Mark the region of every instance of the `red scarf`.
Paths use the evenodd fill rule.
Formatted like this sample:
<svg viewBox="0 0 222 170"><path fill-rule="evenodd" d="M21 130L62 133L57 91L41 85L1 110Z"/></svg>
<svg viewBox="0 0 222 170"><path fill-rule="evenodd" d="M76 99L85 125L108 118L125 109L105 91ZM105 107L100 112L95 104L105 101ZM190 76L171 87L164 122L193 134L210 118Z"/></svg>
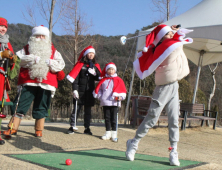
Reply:
<svg viewBox="0 0 222 170"><path fill-rule="evenodd" d="M67 78L72 84L78 75L80 71L84 64L83 62L78 61L74 66L73 68L67 76ZM93 65L97 66L96 67L100 72L101 74L101 69L99 64L97 63Z"/></svg>
<svg viewBox="0 0 222 170"><path fill-rule="evenodd" d="M113 98L121 96L121 97L125 97L126 95L126 91L127 93L125 85L123 81L120 77L116 76L117 77L106 77L101 80L100 81L93 92L94 97L97 98L97 97L100 87L105 80L109 79L113 79L114 86L113 88L113 92L112 96Z"/></svg>

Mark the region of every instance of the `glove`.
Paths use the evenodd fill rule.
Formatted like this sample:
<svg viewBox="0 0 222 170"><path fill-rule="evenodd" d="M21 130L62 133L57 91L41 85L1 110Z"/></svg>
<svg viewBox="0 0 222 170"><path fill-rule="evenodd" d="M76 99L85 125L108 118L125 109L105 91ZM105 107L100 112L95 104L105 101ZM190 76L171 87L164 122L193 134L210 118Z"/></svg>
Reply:
<svg viewBox="0 0 222 170"><path fill-rule="evenodd" d="M0 56L3 58L10 58L14 55L13 54L10 50L7 50L0 52Z"/></svg>
<svg viewBox="0 0 222 170"><path fill-rule="evenodd" d="M12 66L13 63L17 63L16 62L18 58L17 55L13 55L11 59L9 61Z"/></svg>
<svg viewBox="0 0 222 170"><path fill-rule="evenodd" d="M50 64L50 59L46 59L45 62L49 67Z"/></svg>
<svg viewBox="0 0 222 170"><path fill-rule="evenodd" d="M75 99L79 99L79 95L77 90L74 90L73 92L73 96Z"/></svg>
<svg viewBox="0 0 222 170"><path fill-rule="evenodd" d="M95 76L96 76L96 72L94 68L89 68L88 71L89 73Z"/></svg>
<svg viewBox="0 0 222 170"><path fill-rule="evenodd" d="M39 63L39 62L41 58L39 56L35 56L35 62L36 64Z"/></svg>

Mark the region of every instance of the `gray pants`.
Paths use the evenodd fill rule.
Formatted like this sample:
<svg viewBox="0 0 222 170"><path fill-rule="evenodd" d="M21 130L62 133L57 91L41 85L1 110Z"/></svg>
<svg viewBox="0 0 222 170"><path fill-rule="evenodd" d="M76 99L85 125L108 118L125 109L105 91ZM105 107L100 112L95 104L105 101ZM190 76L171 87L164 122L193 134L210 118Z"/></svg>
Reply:
<svg viewBox="0 0 222 170"><path fill-rule="evenodd" d="M139 140L147 134L150 128L151 128L156 124L163 109L165 109L166 112L168 116L168 121L169 137L169 141L174 142L180 141L179 140L179 113L180 115L179 108L179 99L178 90L179 86L177 81L173 83L165 85L157 86L156 87L152 97L152 101L149 108L148 113L138 128L135 138Z"/></svg>

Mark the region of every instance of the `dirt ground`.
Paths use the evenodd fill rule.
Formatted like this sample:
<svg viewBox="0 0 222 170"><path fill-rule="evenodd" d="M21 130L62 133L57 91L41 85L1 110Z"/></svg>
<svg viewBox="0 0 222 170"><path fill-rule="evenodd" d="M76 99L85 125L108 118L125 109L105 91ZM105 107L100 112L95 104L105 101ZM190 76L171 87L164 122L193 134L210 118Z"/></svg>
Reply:
<svg viewBox="0 0 222 170"><path fill-rule="evenodd" d="M42 139L36 138L33 136L34 130L34 121L23 121L21 125L17 136L13 136L12 140L6 141L5 145L0 146L0 169L45 169L44 167L12 158L7 156L9 154L20 154L37 153L58 152L67 151L84 150L104 148L113 149L122 151L126 151L126 141L129 139L134 137L136 130L129 127L119 126L118 137L118 143L113 143L115 142L101 140L100 137L104 134L105 130L104 125L94 124L91 128L94 136L84 135L83 133L84 129L83 125L79 126L79 132L72 135L65 134L69 127L68 123L46 123ZM180 131L180 141L178 144L179 159L198 161L207 163L201 166L192 168L192 170L222 170L222 128L218 127L214 131L212 127L198 127L188 128L184 131ZM148 134L143 138L139 144L139 149L137 153L145 154L164 157L168 157L169 155L168 149L169 145L168 136L168 130L165 125L164 127L158 127L150 130ZM7 123L5 120L2 125L2 130L6 129Z"/></svg>

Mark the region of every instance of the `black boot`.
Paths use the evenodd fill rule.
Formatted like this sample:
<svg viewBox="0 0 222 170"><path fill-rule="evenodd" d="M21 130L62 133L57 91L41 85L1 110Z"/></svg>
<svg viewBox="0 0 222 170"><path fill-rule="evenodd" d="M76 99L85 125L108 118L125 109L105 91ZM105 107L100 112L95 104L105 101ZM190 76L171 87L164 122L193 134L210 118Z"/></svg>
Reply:
<svg viewBox="0 0 222 170"><path fill-rule="evenodd" d="M92 131L91 133L90 128L85 128L84 133L85 134L92 135Z"/></svg>
<svg viewBox="0 0 222 170"><path fill-rule="evenodd" d="M5 141L0 138L0 145L4 145L5 143Z"/></svg>

